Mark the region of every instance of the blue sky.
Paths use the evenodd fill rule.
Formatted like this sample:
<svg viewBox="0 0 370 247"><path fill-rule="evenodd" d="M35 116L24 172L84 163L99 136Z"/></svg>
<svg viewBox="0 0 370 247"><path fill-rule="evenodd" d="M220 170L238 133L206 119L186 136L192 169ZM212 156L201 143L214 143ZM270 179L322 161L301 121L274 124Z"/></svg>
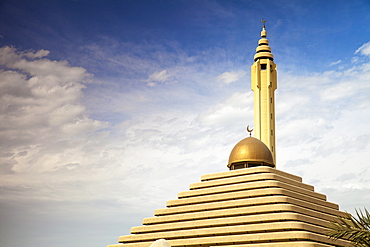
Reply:
<svg viewBox="0 0 370 247"><path fill-rule="evenodd" d="M253 94L250 88L250 67L261 30L261 18L266 19L268 37L278 68L278 86L276 97L277 168L302 177L305 183L315 186L316 191L326 194L329 201L339 204L341 210L353 212L355 208L370 207L370 128L370 1L170 1L129 0L119 1L32 1L2 0L0 4L0 209L0 246L9 247L26 243L31 247L49 246L62 247L103 246L116 243L118 236L129 233L130 227L141 225L142 218L152 216L155 209L165 207L165 201L176 198L177 193L188 189L188 184L199 181L200 175L227 170L226 165L231 150L238 141L247 136L245 125L253 125Z"/></svg>

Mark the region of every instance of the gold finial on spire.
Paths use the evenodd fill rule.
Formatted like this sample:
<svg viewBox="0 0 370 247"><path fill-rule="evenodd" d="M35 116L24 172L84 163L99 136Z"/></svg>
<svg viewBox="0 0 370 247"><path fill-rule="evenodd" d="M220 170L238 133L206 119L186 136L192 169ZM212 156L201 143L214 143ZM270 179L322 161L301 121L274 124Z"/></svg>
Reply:
<svg viewBox="0 0 370 247"><path fill-rule="evenodd" d="M246 129L249 133L250 135L251 138L251 134L253 130L254 129L249 129L249 124Z"/></svg>
<svg viewBox="0 0 370 247"><path fill-rule="evenodd" d="M267 22L263 19L261 19L262 25L261 38L266 38L267 35L265 23Z"/></svg>
<svg viewBox="0 0 370 247"><path fill-rule="evenodd" d="M262 24L262 29L265 30L266 26L265 25L266 21L262 18L261 20Z"/></svg>

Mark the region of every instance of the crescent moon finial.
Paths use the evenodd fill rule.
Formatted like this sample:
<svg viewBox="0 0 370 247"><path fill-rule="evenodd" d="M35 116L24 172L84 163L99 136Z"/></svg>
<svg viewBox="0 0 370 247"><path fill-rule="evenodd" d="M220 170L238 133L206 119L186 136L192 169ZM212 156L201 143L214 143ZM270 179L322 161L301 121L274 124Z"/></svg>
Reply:
<svg viewBox="0 0 370 247"><path fill-rule="evenodd" d="M246 128L250 135L251 137L251 134L253 130L254 129L249 129L249 125L248 124L247 128Z"/></svg>
<svg viewBox="0 0 370 247"><path fill-rule="evenodd" d="M262 25L262 26L263 31L266 27L265 24L266 22L263 18L261 19Z"/></svg>

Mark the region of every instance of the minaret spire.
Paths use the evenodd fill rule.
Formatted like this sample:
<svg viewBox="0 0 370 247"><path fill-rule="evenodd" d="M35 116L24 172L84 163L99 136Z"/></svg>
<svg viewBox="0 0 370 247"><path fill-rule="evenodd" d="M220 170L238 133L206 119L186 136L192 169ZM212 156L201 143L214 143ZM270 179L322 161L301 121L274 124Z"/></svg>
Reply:
<svg viewBox="0 0 370 247"><path fill-rule="evenodd" d="M265 24L266 21L262 19L262 23L261 38L258 43L254 57L254 62L251 68L251 87L254 92L254 136L264 142L272 153L276 165L276 152L275 129L275 99L274 92L277 87L277 69L275 64L273 61L274 57L268 44L266 27Z"/></svg>
<svg viewBox="0 0 370 247"><path fill-rule="evenodd" d="M266 21L263 19L261 19L262 25L262 30L265 30L266 27L265 26Z"/></svg>
<svg viewBox="0 0 370 247"><path fill-rule="evenodd" d="M266 38L267 35L265 23L267 22L263 19L261 19L262 25L261 38Z"/></svg>

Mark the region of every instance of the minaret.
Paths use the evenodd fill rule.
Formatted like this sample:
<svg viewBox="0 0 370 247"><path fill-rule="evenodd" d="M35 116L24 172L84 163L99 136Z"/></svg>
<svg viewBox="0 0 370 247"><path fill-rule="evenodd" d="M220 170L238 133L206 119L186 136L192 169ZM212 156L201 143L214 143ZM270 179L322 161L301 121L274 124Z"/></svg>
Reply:
<svg viewBox="0 0 370 247"><path fill-rule="evenodd" d="M273 61L273 54L271 53L271 49L268 45L268 41L266 38L267 34L264 20L262 20L262 25L261 38L258 43L254 57L254 63L251 67L251 87L254 92L254 136L262 141L271 151L276 164L276 152L275 129L275 99L274 92L277 87L277 69L275 64Z"/></svg>

